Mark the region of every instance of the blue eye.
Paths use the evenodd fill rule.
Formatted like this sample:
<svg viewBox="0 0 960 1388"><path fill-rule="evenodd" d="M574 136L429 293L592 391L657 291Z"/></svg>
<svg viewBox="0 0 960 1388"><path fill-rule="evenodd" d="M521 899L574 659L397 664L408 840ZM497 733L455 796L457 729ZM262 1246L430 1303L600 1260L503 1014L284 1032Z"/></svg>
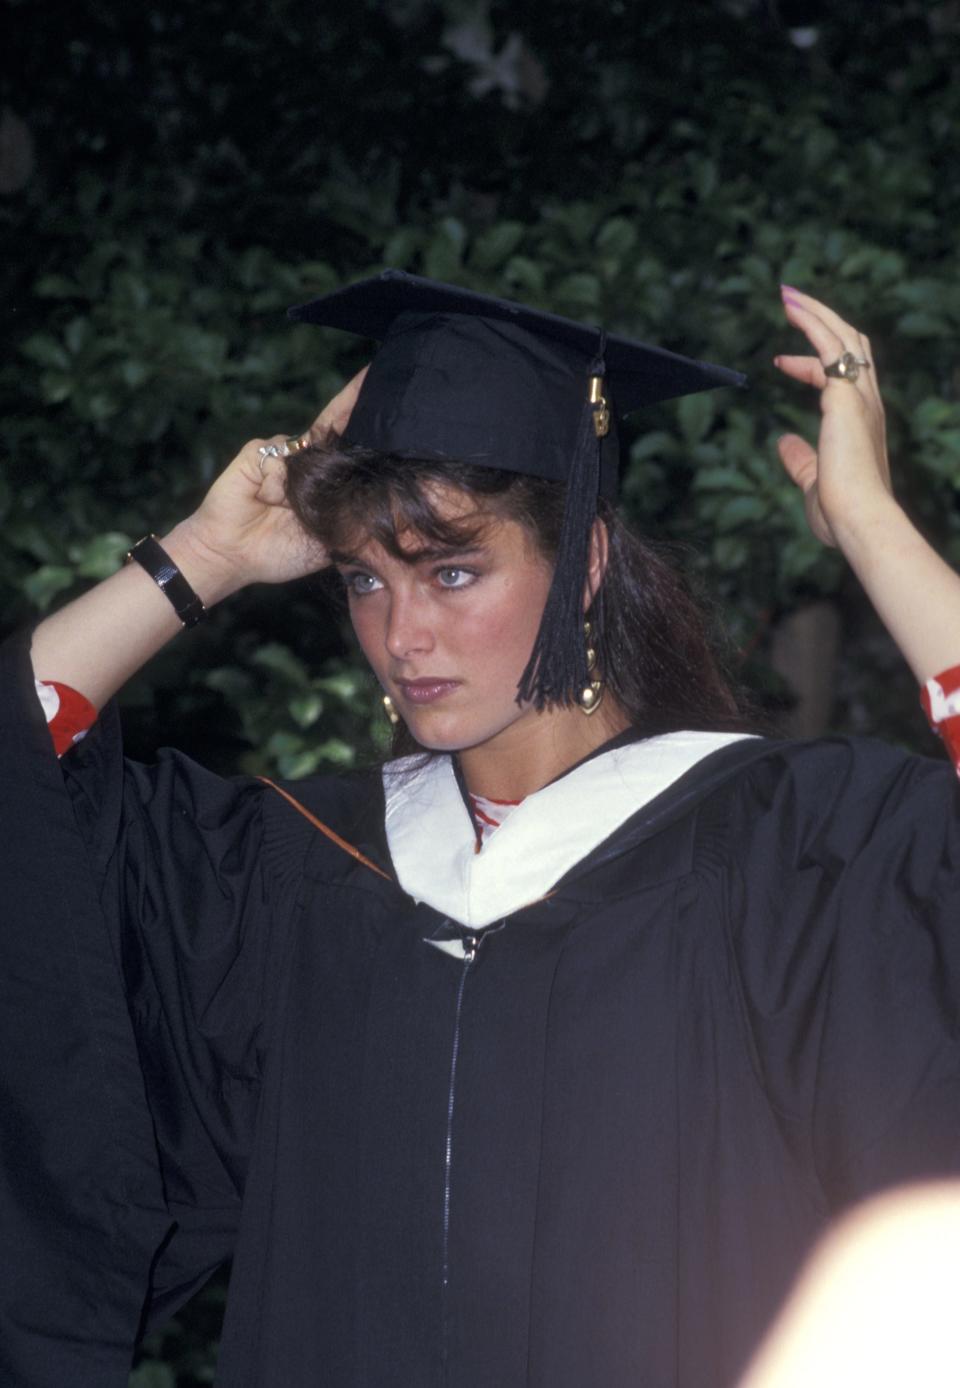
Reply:
<svg viewBox="0 0 960 1388"><path fill-rule="evenodd" d="M436 578L442 587L452 589L467 587L477 576L475 571L459 567L447 566L436 570Z"/></svg>
<svg viewBox="0 0 960 1388"><path fill-rule="evenodd" d="M381 581L372 575L362 571L351 572L342 575L348 593L354 596L362 596L373 592L382 587Z"/></svg>

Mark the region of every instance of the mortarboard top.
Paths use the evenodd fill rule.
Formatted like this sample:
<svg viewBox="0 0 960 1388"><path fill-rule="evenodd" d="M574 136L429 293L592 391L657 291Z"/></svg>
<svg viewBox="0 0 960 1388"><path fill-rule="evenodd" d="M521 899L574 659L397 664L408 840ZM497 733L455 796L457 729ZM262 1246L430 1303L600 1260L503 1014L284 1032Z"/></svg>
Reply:
<svg viewBox="0 0 960 1388"><path fill-rule="evenodd" d="M602 357L605 365L605 397L615 419L652 403L721 386L743 386L743 375L516 303L390 269L381 274L288 310L291 319L339 329L380 341L343 441L402 456L447 457L568 482L593 359ZM614 498L619 458L614 426L601 444L602 494Z"/></svg>
<svg viewBox="0 0 960 1388"><path fill-rule="evenodd" d="M587 678L582 605L591 530L600 494L613 501L617 495L619 460L616 420L646 405L721 386L744 386L743 375L523 305L394 270L388 271L288 310L292 319L339 329L380 341L343 436L343 443L408 458L446 458L554 480L567 485L563 527L555 561L555 573L536 644L520 686L520 697L538 704L573 702Z"/></svg>

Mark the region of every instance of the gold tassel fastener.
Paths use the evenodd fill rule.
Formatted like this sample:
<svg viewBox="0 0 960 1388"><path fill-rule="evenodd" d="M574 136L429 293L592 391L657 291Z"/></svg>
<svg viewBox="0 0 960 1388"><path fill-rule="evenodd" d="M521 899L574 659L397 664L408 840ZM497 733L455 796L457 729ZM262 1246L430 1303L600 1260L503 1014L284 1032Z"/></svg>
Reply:
<svg viewBox="0 0 960 1388"><path fill-rule="evenodd" d="M593 409L593 421L596 437L601 440L608 434L610 426L610 414L608 405L603 393L603 377L598 375L590 376L589 397L589 402Z"/></svg>

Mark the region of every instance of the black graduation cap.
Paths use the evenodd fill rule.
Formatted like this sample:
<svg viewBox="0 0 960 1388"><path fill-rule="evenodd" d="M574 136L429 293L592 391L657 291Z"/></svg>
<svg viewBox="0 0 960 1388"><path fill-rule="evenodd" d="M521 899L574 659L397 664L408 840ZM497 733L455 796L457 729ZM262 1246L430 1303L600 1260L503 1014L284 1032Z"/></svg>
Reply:
<svg viewBox="0 0 960 1388"><path fill-rule="evenodd" d="M582 606L591 528L600 495L615 500L619 468L616 419L655 402L721 386L746 384L743 375L522 305L393 269L289 310L289 317L380 340L342 441L402 457L459 460L566 483L567 495L554 576L534 650L519 687L519 697L543 705L573 702L587 678Z"/></svg>

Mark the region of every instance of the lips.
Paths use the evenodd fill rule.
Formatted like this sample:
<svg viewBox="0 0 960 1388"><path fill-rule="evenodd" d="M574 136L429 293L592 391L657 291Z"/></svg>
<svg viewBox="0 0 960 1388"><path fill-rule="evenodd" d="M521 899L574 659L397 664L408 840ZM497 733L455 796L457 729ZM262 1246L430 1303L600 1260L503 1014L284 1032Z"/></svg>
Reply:
<svg viewBox="0 0 960 1388"><path fill-rule="evenodd" d="M459 688L460 682L456 680L433 678L428 677L412 681L396 680L397 687L403 699L413 705L426 705L445 698Z"/></svg>

